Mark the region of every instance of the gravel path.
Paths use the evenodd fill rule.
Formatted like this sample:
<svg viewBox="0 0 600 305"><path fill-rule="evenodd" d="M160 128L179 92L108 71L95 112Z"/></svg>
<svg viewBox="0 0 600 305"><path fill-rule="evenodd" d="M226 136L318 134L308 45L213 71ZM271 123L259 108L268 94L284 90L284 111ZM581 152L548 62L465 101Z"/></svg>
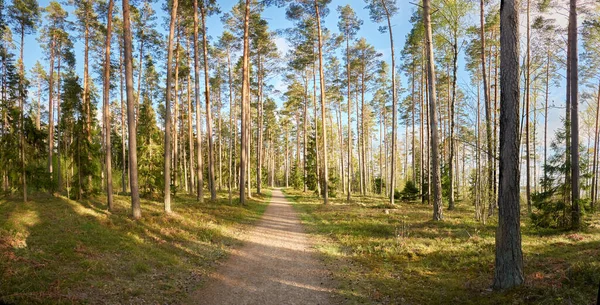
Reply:
<svg viewBox="0 0 600 305"><path fill-rule="evenodd" d="M279 189L273 189L271 201L259 223L244 236L244 246L233 251L230 256L210 277L204 287L192 294L188 304L327 304L332 304L333 286L323 263L317 258L308 234L305 233L296 213Z"/></svg>

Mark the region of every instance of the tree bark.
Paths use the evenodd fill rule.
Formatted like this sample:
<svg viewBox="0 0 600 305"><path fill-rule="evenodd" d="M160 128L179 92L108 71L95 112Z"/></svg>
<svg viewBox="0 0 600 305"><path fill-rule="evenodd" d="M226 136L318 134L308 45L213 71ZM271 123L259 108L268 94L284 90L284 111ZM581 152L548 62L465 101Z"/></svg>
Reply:
<svg viewBox="0 0 600 305"><path fill-rule="evenodd" d="M202 160L201 126L201 118L200 85L199 59L198 32L198 0L194 0L193 7L194 5L194 30L193 34L194 46L194 79L196 107L196 130L197 160L196 176L198 180L196 184L197 190L197 201L202 203L204 199L203 192L203 185Z"/></svg>
<svg viewBox="0 0 600 305"><path fill-rule="evenodd" d="M104 124L106 132L105 139L105 166L107 182L106 184L107 198L107 204L109 211L113 211L113 196L111 152L112 152L111 137L111 121L110 102L109 104L110 96L110 52L112 28L112 12L114 4L114 0L109 0L107 16L107 20L105 52L103 94L104 110Z"/></svg>
<svg viewBox="0 0 600 305"><path fill-rule="evenodd" d="M240 163L240 203L245 206L246 200L246 177L248 151L249 123L249 83L249 26L250 4L250 0L245 0L244 25L243 46L242 65L242 88L241 92L242 98L241 108L242 118L241 146Z"/></svg>
<svg viewBox="0 0 600 305"><path fill-rule="evenodd" d="M315 0L316 17L317 21L318 37L319 68L320 77L321 109L322 130L323 144L323 186L324 190L323 194L324 204L328 204L328 163L327 140L327 132L325 116L326 116L325 109L326 97L324 73L323 64L322 40L321 25L321 19L319 9L319 5L317 0Z"/></svg>
<svg viewBox="0 0 600 305"><path fill-rule="evenodd" d="M488 185L487 196L485 197L489 204L489 213L491 216L494 212L495 205L492 199L491 190L493 182L492 151L493 151L492 142L491 114L490 105L489 89L486 68L485 33L484 10L484 0L480 0L480 28L481 50L481 56L482 76L483 82L484 102L486 121L487 156L487 173Z"/></svg>
<svg viewBox="0 0 600 305"><path fill-rule="evenodd" d="M430 16L430 0L423 0L424 9L423 12L424 16L425 34L426 43L427 61L428 84L429 90L429 115L430 119L431 149L431 166L433 181L432 189L433 191L433 220L439 221L443 219L442 208L442 197L440 171L438 148L437 112L436 99L437 99L436 90L435 68L435 64L433 56L433 51L432 34Z"/></svg>
<svg viewBox="0 0 600 305"><path fill-rule="evenodd" d="M129 155L130 177L130 183L132 203L132 210L133 218L137 219L141 218L141 213L139 193L138 178L137 153L136 133L135 124L135 113L134 115L135 101L133 91L133 70L132 47L132 37L130 21L130 13L129 0L123 0L123 17L124 39L124 48L125 70L126 83L127 101L127 110L129 134ZM173 1L177 4L177 0Z"/></svg>
<svg viewBox="0 0 600 305"><path fill-rule="evenodd" d="M569 75L570 81L570 91L571 121L571 173L572 227L577 230L580 226L580 213L579 200L580 196L579 181L579 136L578 101L578 73L577 18L577 0L570 0L570 8L569 17L568 34L571 38L569 42L570 58L568 64L571 70Z"/></svg>
<svg viewBox="0 0 600 305"><path fill-rule="evenodd" d="M208 169L209 186L211 194L211 199L212 201L216 200L216 191L214 175L215 162L214 157L214 147L212 129L212 108L210 99L210 95L208 59L208 48L206 26L206 16L205 5L203 4L200 8L201 16L202 20L203 42L204 71L205 75L205 89L206 111L206 120L208 144L209 148L208 153L209 168Z"/></svg>
<svg viewBox="0 0 600 305"><path fill-rule="evenodd" d="M596 108L597 106L596 113L595 123L594 142L594 151L592 171L591 202L591 207L592 213L595 212L595 208L597 196L598 178L598 163L599 131L599 127L600 105L600 81L599 83L597 101Z"/></svg>
<svg viewBox="0 0 600 305"><path fill-rule="evenodd" d="M531 167L530 162L531 158L530 153L530 88L530 64L531 66L530 54L530 0L527 0L527 27L526 50L526 61L525 90L526 99L525 104L525 125L526 165L526 202L529 214L531 212L531 172L530 174Z"/></svg>
<svg viewBox="0 0 600 305"><path fill-rule="evenodd" d="M499 212L498 225L496 233L495 268L493 285L494 289L505 289L521 285L524 281L520 226L520 200L519 147L519 103L520 99L519 76L519 49L518 32L519 20L518 1L510 0L503 0L501 4L500 19L501 33L500 37L501 53L501 70L500 81L501 89L500 112L500 159L499 163L500 171L498 194L498 204Z"/></svg>
<svg viewBox="0 0 600 305"><path fill-rule="evenodd" d="M166 112L165 119L165 134L164 157L164 209L166 213L171 213L171 132L171 87L173 52L173 41L175 34L175 26L177 15L178 0L174 0L172 4L172 8L170 20L170 28L168 44L167 67L166 94L165 92L165 108Z"/></svg>
<svg viewBox="0 0 600 305"><path fill-rule="evenodd" d="M394 205L395 178L396 164L396 153L397 149L396 145L397 139L397 94L396 90L395 61L394 46L392 29L391 22L391 16L386 4L385 0L381 0L382 5L385 11L386 17L387 19L391 53L391 68L392 80L391 78L392 86L392 134L391 169L391 173L389 195L390 203Z"/></svg>

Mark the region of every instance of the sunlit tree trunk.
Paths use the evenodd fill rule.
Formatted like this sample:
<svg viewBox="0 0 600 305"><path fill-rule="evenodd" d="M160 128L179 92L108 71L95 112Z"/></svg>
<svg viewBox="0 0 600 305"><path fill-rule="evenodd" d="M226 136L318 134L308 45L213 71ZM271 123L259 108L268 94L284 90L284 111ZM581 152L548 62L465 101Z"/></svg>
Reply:
<svg viewBox="0 0 600 305"><path fill-rule="evenodd" d="M109 0L107 19L105 52L103 92L104 114L104 124L106 132L105 139L105 161L106 177L107 181L106 185L107 197L107 203L109 211L113 211L113 202L112 161L111 154L112 150L111 139L111 128L110 95L110 52L112 28L112 12L114 4L114 0Z"/></svg>
<svg viewBox="0 0 600 305"><path fill-rule="evenodd" d="M172 8L170 20L170 28L168 44L167 69L166 91L165 96L165 108L166 112L165 117L165 134L164 157L164 209L166 213L171 213L171 132L171 84L172 72L173 50L173 40L175 36L175 26L177 15L178 0L174 0L172 4Z"/></svg>
<svg viewBox="0 0 600 305"><path fill-rule="evenodd" d="M327 139L327 132L325 116L326 116L325 110L326 108L325 78L323 66L322 38L321 27L321 20L318 1L315 0L316 17L317 21L318 37L319 68L320 79L321 103L321 118L322 122L323 152L323 183L324 193L323 191L324 204L328 204L328 162Z"/></svg>
<svg viewBox="0 0 600 305"><path fill-rule="evenodd" d="M435 64L433 56L433 51L432 34L430 16L430 0L424 0L423 3L424 8L423 10L425 30L425 34L427 58L427 66L429 94L429 108L431 143L431 160L433 200L433 220L442 220L442 199L440 171L438 148L437 110L436 101L437 97L436 93Z"/></svg>
<svg viewBox="0 0 600 305"><path fill-rule="evenodd" d="M137 219L141 218L141 213L139 193L138 178L137 153L136 133L135 124L134 103L135 103L133 91L133 70L132 47L132 37L130 21L130 11L129 0L122 0L123 10L124 45L125 72L127 99L127 110L129 134L129 156L130 178L130 183L132 203L132 210L133 218ZM177 0L174 1L176 7Z"/></svg>
<svg viewBox="0 0 600 305"><path fill-rule="evenodd" d="M519 18L518 1L508 0L502 0L500 14L500 21L501 33L500 37L501 53L500 63L502 72L500 76L501 93L500 108L500 158L499 165L500 169L498 195L498 225L496 233L495 264L493 287L497 289L505 289L520 285L524 282L523 269L523 260L521 246L520 219L520 197L519 150L519 103L520 99L519 76Z"/></svg>
<svg viewBox="0 0 600 305"><path fill-rule="evenodd" d="M243 46L242 65L242 88L241 92L242 98L242 123L240 165L240 203L245 205L246 199L246 192L245 188L247 175L246 177L248 151L249 123L249 88L249 26L250 4L250 0L245 1Z"/></svg>

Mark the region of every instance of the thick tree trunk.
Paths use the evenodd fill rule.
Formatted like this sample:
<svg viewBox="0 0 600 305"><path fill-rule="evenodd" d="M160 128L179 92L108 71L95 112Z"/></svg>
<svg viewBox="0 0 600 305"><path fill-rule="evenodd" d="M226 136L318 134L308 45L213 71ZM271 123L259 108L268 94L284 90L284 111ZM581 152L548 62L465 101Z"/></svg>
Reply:
<svg viewBox="0 0 600 305"><path fill-rule="evenodd" d="M427 59L427 66L429 94L429 108L431 143L431 166L433 181L432 180L433 200L433 219L438 221L443 219L442 210L442 197L440 171L438 148L437 109L436 102L437 97L436 92L435 65L433 54L432 32L431 28L430 11L430 0L423 0L424 10L423 9L424 18Z"/></svg>
<svg viewBox="0 0 600 305"><path fill-rule="evenodd" d="M136 133L135 124L134 103L135 103L133 91L133 70L132 47L132 37L130 21L130 11L129 0L122 0L123 10L124 45L125 72L127 99L127 110L129 134L129 155L130 177L130 183L132 203L132 210L133 218L137 219L141 218L141 213L139 193L138 178L137 153ZM177 0L173 1L177 4Z"/></svg>
<svg viewBox="0 0 600 305"><path fill-rule="evenodd" d="M505 289L520 285L524 282L520 226L520 197L519 150L519 103L520 99L519 78L519 49L518 32L519 20L518 1L508 0L503 0L501 5L500 18L501 34L500 38L501 52L501 68L500 83L501 87L500 114L500 159L499 163L500 171L498 194L498 205L499 211L498 225L496 233L495 267L493 289Z"/></svg>

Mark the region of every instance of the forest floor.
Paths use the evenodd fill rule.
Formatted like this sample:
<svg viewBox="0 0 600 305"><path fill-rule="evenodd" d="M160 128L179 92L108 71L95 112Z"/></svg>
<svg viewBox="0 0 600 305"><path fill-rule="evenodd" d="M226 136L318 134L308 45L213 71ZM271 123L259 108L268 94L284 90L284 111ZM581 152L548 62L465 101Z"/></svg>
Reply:
<svg viewBox="0 0 600 305"><path fill-rule="evenodd" d="M204 287L192 294L188 304L213 304L226 305L249 304L318 304L323 305L344 302L335 298L334 285L326 268L316 252L309 235L305 231L295 211L279 189L273 189L271 202L262 218L251 231L244 234L244 246L234 250L230 256L210 277Z"/></svg>
<svg viewBox="0 0 600 305"><path fill-rule="evenodd" d="M474 219L474 209L470 203L459 201L454 211L444 210L444 222L432 222L432 209L429 205L418 203L401 203L392 207L385 198L373 196L354 197L351 203L346 203L345 198L332 198L329 205L323 205L322 200L311 194L285 189L286 196L294 202L294 206L301 214L302 221L317 240L317 248L329 266L337 266L332 269L333 279L339 286L336 292L344 297L349 304L595 304L600 278L600 216L585 216L588 226L580 232L540 229L532 226L525 209L522 214L522 237L526 282L522 287L503 292L491 291L494 261L496 217L491 217L485 226Z"/></svg>
<svg viewBox="0 0 600 305"><path fill-rule="evenodd" d="M215 262L224 259L233 248L241 246L241 235L260 219L267 206L270 194L267 189L266 194L250 200L247 206L240 206L237 200L229 205L227 192L219 193L218 201L212 202L206 199L203 204L197 203L195 197L185 195L177 196L172 204L174 214L165 216L162 202L142 200L142 219L135 221L130 217L131 210L129 197L115 196L116 209L110 214L106 209L104 197L75 201L43 194L33 195L26 204L18 199L0 199L0 304L70 304L74 303L105 304L179 304L206 279L216 266Z"/></svg>

